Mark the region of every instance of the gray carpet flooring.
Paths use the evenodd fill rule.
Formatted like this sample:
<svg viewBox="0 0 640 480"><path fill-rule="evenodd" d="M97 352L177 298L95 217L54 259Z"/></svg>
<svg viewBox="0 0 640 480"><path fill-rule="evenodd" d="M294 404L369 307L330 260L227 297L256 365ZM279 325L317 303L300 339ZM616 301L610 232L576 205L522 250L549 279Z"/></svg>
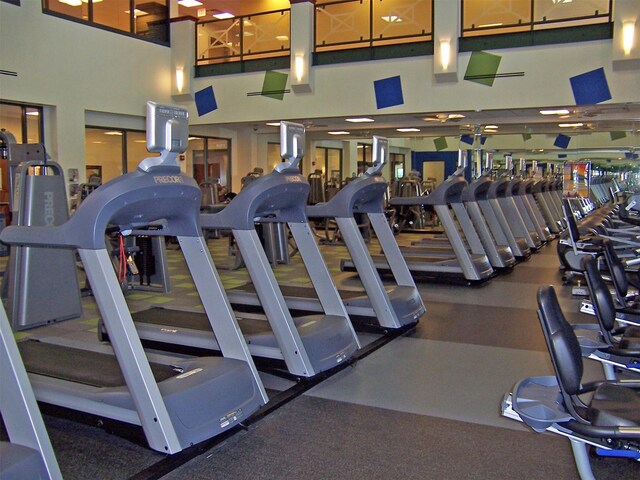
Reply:
<svg viewBox="0 0 640 480"><path fill-rule="evenodd" d="M540 284L556 284L563 308L571 322L590 320L578 312L579 300L561 285L554 243L546 247L511 272L497 276L480 288L424 283L418 285L428 310L415 331L398 339L307 392L266 417L168 474L167 479L494 479L520 478L535 479L576 479L577 475L568 441L552 435L535 434L522 425L499 416L500 399L522 377L548 374L552 371L536 315L535 292ZM65 479L124 479L147 470L167 457L99 429L48 416L44 417ZM172 288L168 293L133 292L126 297L132 311L155 305L197 308L199 301L178 251L168 251ZM81 341L94 341L98 312L91 298L86 298L83 318L28 332L18 337L60 336ZM597 479L640 479L640 464L628 460L592 459ZM296 255L291 264L276 267L276 276L282 281L304 284L306 274ZM323 246L323 252L332 273L340 277L339 260L347 254L343 246ZM209 244L216 263L231 263L225 238ZM220 272L226 287L235 286L247 280L246 270ZM585 362L586 379L602 378L600 366ZM284 389L290 382L266 377L268 388Z"/></svg>

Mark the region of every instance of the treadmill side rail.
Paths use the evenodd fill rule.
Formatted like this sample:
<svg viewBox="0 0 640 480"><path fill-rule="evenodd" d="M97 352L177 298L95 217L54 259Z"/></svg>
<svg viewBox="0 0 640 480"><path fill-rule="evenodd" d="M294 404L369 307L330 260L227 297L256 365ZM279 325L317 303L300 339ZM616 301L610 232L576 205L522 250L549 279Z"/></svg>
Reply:
<svg viewBox="0 0 640 480"><path fill-rule="evenodd" d="M38 453L45 471L50 479L63 479L43 421L38 408L35 397L13 336L6 313L4 309L0 304L0 411L12 444L17 444L28 448Z"/></svg>
<svg viewBox="0 0 640 480"><path fill-rule="evenodd" d="M169 453L176 453L182 450L177 434L172 424L166 407L154 378L122 292L115 275L114 269L106 249L98 250L78 249L86 274L93 289L96 300L101 312L110 312L112 315L102 315L109 334L114 351L122 368L122 372L139 414L141 423L151 448Z"/></svg>
<svg viewBox="0 0 640 480"><path fill-rule="evenodd" d="M268 396L249 352L247 344L225 292L205 241L202 237L190 237L178 236L177 238L196 287L218 345L224 357L233 358L247 362L258 387L264 403L268 403Z"/></svg>

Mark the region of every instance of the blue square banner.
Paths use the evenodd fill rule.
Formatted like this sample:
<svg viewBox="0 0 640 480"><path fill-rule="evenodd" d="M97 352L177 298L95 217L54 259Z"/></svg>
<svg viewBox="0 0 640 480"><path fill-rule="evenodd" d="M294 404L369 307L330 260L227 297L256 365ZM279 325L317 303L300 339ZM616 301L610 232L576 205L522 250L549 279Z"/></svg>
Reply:
<svg viewBox="0 0 640 480"><path fill-rule="evenodd" d="M202 116L215 110L218 108L214 93L212 85L206 88L195 93L195 101L197 109L198 115Z"/></svg>
<svg viewBox="0 0 640 480"><path fill-rule="evenodd" d="M563 134L558 134L558 135L555 140L553 145L560 148L566 149L568 146L571 139L572 138L568 136Z"/></svg>
<svg viewBox="0 0 640 480"><path fill-rule="evenodd" d="M404 104L401 81L400 76L396 76L374 81L374 86L377 108L379 109Z"/></svg>
<svg viewBox="0 0 640 480"><path fill-rule="evenodd" d="M598 69L575 76L570 78L571 86L575 100L576 105L584 105L601 103L612 98L605 75L604 68L598 68Z"/></svg>
<svg viewBox="0 0 640 480"><path fill-rule="evenodd" d="M470 135L463 135L460 137L460 141L467 144L472 145L473 145L474 140L472 136Z"/></svg>

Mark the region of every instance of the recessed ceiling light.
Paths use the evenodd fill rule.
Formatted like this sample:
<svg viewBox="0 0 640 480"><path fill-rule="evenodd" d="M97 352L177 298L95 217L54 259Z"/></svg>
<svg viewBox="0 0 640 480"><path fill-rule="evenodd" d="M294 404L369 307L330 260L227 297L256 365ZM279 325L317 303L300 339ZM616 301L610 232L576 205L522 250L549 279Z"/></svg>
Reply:
<svg viewBox="0 0 640 480"><path fill-rule="evenodd" d="M398 23L403 21L399 16L395 15L389 15L387 16L383 16L381 17L382 19L383 20L390 23L394 22Z"/></svg>
<svg viewBox="0 0 640 480"><path fill-rule="evenodd" d="M118 131L108 131L103 133L106 135L115 136L121 136L123 135L122 132Z"/></svg>
<svg viewBox="0 0 640 480"><path fill-rule="evenodd" d="M201 1L195 0L178 0L178 4L185 7L194 7L203 5Z"/></svg>
<svg viewBox="0 0 640 480"><path fill-rule="evenodd" d="M227 19L235 18L235 15L232 14L228 12L222 12L220 13L211 15L215 18L220 20Z"/></svg>
<svg viewBox="0 0 640 480"><path fill-rule="evenodd" d="M345 121L353 123L359 123L374 122L375 120L370 118L364 117L361 117L357 118L349 118L345 119Z"/></svg>
<svg viewBox="0 0 640 480"><path fill-rule="evenodd" d="M271 126L279 127L281 125L280 122L269 122L267 123L266 124L266 125Z"/></svg>
<svg viewBox="0 0 640 480"><path fill-rule="evenodd" d="M80 0L60 0L60 3L62 3L66 4L70 6L80 6L82 5L82 1Z"/></svg>
<svg viewBox="0 0 640 480"><path fill-rule="evenodd" d="M461 114L449 114L447 118L450 119L458 119L465 118L465 115Z"/></svg>
<svg viewBox="0 0 640 480"><path fill-rule="evenodd" d="M289 40L289 37L285 35L279 35L275 37L277 38L276 39L283 42Z"/></svg>
<svg viewBox="0 0 640 480"><path fill-rule="evenodd" d="M494 125L487 125L483 128L488 129L498 129L498 126Z"/></svg>
<svg viewBox="0 0 640 480"><path fill-rule="evenodd" d="M396 130L399 132L418 132L421 130L417 128L397 128Z"/></svg>
<svg viewBox="0 0 640 480"><path fill-rule="evenodd" d="M26 115L35 116L39 116L39 111L36 110L26 111Z"/></svg>
<svg viewBox="0 0 640 480"><path fill-rule="evenodd" d="M346 131L329 131L328 134L333 135L347 135L350 133Z"/></svg>
<svg viewBox="0 0 640 480"><path fill-rule="evenodd" d="M546 110L540 110L539 113L543 115L566 115L570 113L568 109L548 109Z"/></svg>
<svg viewBox="0 0 640 480"><path fill-rule="evenodd" d="M558 125L559 127L564 128L579 127L583 126L583 123L577 122L579 123L562 123Z"/></svg>

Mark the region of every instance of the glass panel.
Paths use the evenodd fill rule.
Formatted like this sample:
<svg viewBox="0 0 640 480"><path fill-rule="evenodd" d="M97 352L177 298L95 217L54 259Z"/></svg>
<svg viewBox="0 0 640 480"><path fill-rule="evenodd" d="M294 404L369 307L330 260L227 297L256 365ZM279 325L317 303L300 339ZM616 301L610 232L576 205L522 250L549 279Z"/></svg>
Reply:
<svg viewBox="0 0 640 480"><path fill-rule="evenodd" d="M91 174L99 176L102 183L117 177L121 175L123 163L122 153L123 131L96 128L85 128L85 142L87 174L87 182Z"/></svg>
<svg viewBox="0 0 640 480"><path fill-rule="evenodd" d="M391 180L399 179L404 177L404 168L405 154L390 153L391 175Z"/></svg>
<svg viewBox="0 0 640 480"><path fill-rule="evenodd" d="M218 59L225 59L239 57L241 52L240 47L240 19L236 19L223 20L197 24L197 60Z"/></svg>
<svg viewBox="0 0 640 480"><path fill-rule="evenodd" d="M338 149L330 148L326 150L327 154L324 174L326 179L336 179L339 186L342 179L342 174L341 170L342 166L342 150Z"/></svg>
<svg viewBox="0 0 640 480"><path fill-rule="evenodd" d="M290 48L290 10L261 15L256 15L243 18L242 23L242 32L243 44L242 51L244 55L266 53L264 52L288 51Z"/></svg>
<svg viewBox="0 0 640 480"><path fill-rule="evenodd" d="M330 45L351 44L364 42L368 44L371 36L369 20L370 14L370 0L355 0L342 2L324 4L316 6L316 18L315 22L316 36L316 48Z"/></svg>
<svg viewBox="0 0 640 480"><path fill-rule="evenodd" d="M45 8L52 11L72 17L89 21L88 14L88 6L87 2L82 2L82 0L45 0Z"/></svg>
<svg viewBox="0 0 640 480"><path fill-rule="evenodd" d="M610 0L582 0L578 1L562 0L536 0L534 6L534 22L543 22L550 21L602 15L608 16L609 12L609 4ZM587 23L594 23L593 19ZM608 18L604 18L603 21L608 21Z"/></svg>
<svg viewBox="0 0 640 480"><path fill-rule="evenodd" d="M223 139L207 138L207 165L206 176L209 181L216 181L221 185L226 187L229 183L230 178L229 163L230 154L229 147L229 140Z"/></svg>
<svg viewBox="0 0 640 480"><path fill-rule="evenodd" d="M406 37L411 37L428 35L431 33L432 17L432 2L424 0L383 0L373 3L373 40Z"/></svg>
<svg viewBox="0 0 640 480"><path fill-rule="evenodd" d="M27 131L27 143L42 143L41 134L41 108L25 107L25 111Z"/></svg>
<svg viewBox="0 0 640 480"><path fill-rule="evenodd" d="M492 0L490 3L485 0L463 0L463 29L466 30L488 28L502 28L505 26L531 23L531 0ZM499 33L505 33L503 30Z"/></svg>
<svg viewBox="0 0 640 480"><path fill-rule="evenodd" d="M159 154L147 152L146 143L146 135L144 132L126 131L126 138L127 146L126 151L126 158L127 172L135 171L139 163L144 159L148 157L155 157Z"/></svg>
<svg viewBox="0 0 640 480"><path fill-rule="evenodd" d="M358 175L362 174L370 165L371 155L371 145L363 144L358 144L357 147L358 152L357 171Z"/></svg>
<svg viewBox="0 0 640 480"><path fill-rule="evenodd" d="M313 167L316 168L319 166L321 166L325 165L326 152L326 148L322 147L316 147L315 150L315 159Z"/></svg>
<svg viewBox="0 0 640 480"><path fill-rule="evenodd" d="M280 153L280 143L268 143L267 148L267 167L268 171L264 173L270 172L274 168L279 164L282 160Z"/></svg>
<svg viewBox="0 0 640 480"><path fill-rule="evenodd" d="M205 181L205 139L196 137L190 137L188 147L186 154L187 161L191 160L193 171L193 176L197 183L200 184Z"/></svg>
<svg viewBox="0 0 640 480"><path fill-rule="evenodd" d="M162 4L163 2L144 0L135 0L136 12L145 12L146 15L137 14L135 18L134 27L134 33L138 36L144 37L156 41L168 41L168 10L166 4Z"/></svg>
<svg viewBox="0 0 640 480"><path fill-rule="evenodd" d="M130 4L129 0L110 0L97 2L93 1L93 22L99 24L104 25L119 30L131 32L130 19ZM136 9L136 17L148 15L146 11Z"/></svg>
<svg viewBox="0 0 640 480"><path fill-rule="evenodd" d="M22 132L22 107L20 106L0 103L0 128L5 130L13 135L18 143L23 143Z"/></svg>

